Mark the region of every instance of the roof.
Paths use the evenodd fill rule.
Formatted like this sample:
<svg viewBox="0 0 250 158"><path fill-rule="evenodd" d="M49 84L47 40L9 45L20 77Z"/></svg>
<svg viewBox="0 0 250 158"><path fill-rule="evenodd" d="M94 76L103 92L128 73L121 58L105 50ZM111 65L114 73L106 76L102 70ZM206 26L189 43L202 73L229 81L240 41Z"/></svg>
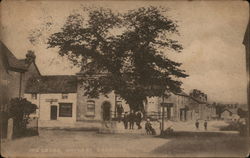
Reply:
<svg viewBox="0 0 250 158"><path fill-rule="evenodd" d="M222 113L226 111L227 111L233 114L237 114L237 109L224 109L222 112Z"/></svg>
<svg viewBox="0 0 250 158"><path fill-rule="evenodd" d="M25 64L16 58L13 54L2 42L1 40L0 43L0 53L2 53L3 57L3 61L4 59L7 65L7 68L8 70L19 71L23 72L27 70Z"/></svg>
<svg viewBox="0 0 250 158"><path fill-rule="evenodd" d="M40 76L41 74L35 62L34 61L30 63L26 64L28 63L25 61L27 59L19 59L20 62L24 65L25 65L25 67L28 71L29 66L33 63L36 69L39 74Z"/></svg>
<svg viewBox="0 0 250 158"><path fill-rule="evenodd" d="M53 76L43 76L30 78L27 83L25 89L25 93L76 93L77 91L77 76L73 75L57 75Z"/></svg>
<svg viewBox="0 0 250 158"><path fill-rule="evenodd" d="M176 95L187 97L191 97L189 95L182 91L179 93L173 93Z"/></svg>
<svg viewBox="0 0 250 158"><path fill-rule="evenodd" d="M204 102L197 99L189 95L182 91L179 93L173 93L176 95L183 96L191 99L200 104L209 104L206 102Z"/></svg>

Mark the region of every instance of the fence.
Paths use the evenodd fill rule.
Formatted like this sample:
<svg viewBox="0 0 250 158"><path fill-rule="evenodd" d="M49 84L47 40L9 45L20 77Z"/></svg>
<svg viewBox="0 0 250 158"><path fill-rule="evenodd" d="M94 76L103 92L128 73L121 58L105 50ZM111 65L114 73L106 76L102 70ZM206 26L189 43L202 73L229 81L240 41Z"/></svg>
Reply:
<svg viewBox="0 0 250 158"><path fill-rule="evenodd" d="M149 119L152 121L162 120L163 114L162 116L162 112L158 112L152 111L150 112L145 112L143 115L143 119L151 118ZM110 116L111 116L111 120L115 121L119 119L118 116L118 114L113 111L111 111ZM164 120L174 120L174 117L173 116L169 117L167 116L167 112L165 112L164 115ZM125 113L122 113L121 116L121 118L123 118Z"/></svg>

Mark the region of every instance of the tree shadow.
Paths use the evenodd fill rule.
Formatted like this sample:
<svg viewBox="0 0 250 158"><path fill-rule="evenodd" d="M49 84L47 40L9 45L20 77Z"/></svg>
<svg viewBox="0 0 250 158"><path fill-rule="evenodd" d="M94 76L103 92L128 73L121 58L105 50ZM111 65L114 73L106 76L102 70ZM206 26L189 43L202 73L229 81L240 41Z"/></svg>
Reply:
<svg viewBox="0 0 250 158"><path fill-rule="evenodd" d="M158 136L159 138L168 139L168 141L164 144L151 151L152 154L168 156L174 156L183 157L181 156L190 157L205 156L212 157L216 157L220 156L227 157L246 157L249 152L249 138L241 137L236 133L211 132L210 132L176 132L170 136Z"/></svg>

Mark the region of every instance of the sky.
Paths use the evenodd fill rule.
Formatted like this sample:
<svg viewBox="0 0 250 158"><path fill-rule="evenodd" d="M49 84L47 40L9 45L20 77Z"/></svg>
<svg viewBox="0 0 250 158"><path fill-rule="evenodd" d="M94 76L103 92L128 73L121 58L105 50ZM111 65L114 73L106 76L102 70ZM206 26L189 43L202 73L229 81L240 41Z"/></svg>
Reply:
<svg viewBox="0 0 250 158"><path fill-rule="evenodd" d="M247 93L247 79L245 61L245 48L242 43L247 24L249 17L249 7L247 2L241 1L133 1L44 1L5 1L1 6L1 39L17 58L24 58L27 50L34 50L37 56L36 62L42 74L47 75L74 74L78 72L79 68L72 66L67 59L59 56L57 48L47 49L45 42L51 33L59 31L63 25L68 15L74 12L78 12L82 6L89 7L99 7L110 8L115 11L123 12L140 7L152 5L168 8L167 16L178 21L180 36L176 37L183 46L182 53L165 53L168 57L184 64L180 67L185 70L190 77L183 79L183 89L187 94L193 89L199 89L208 95L208 99L212 102L235 103L246 103ZM30 34L39 36L37 43L32 44L29 40Z"/></svg>

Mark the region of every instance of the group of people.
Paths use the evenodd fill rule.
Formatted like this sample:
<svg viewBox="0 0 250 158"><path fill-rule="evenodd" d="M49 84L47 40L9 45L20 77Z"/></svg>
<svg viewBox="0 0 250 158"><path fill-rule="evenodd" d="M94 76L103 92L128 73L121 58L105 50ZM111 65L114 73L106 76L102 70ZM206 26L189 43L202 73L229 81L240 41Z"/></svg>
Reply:
<svg viewBox="0 0 250 158"><path fill-rule="evenodd" d="M133 112L132 110L130 113L126 112L125 113L123 118L124 128L126 129L130 128L128 129L134 129L134 123L135 125L135 122L138 127L138 129L141 129L142 128L141 125L142 118L143 116L141 111Z"/></svg>
<svg viewBox="0 0 250 158"><path fill-rule="evenodd" d="M195 125L195 126L198 131L199 127L199 123L200 124L198 120L196 120ZM207 120L205 120L203 126L204 124L204 129L207 130L207 126L208 126Z"/></svg>
<svg viewBox="0 0 250 158"><path fill-rule="evenodd" d="M141 111L136 111L138 112L131 111L130 113L126 112L125 111L123 119L122 117L122 113L123 115L124 110L122 106L123 105L119 105L117 106L118 122L123 121L124 125L125 130L126 129L130 128L128 129L134 129L134 123L135 125L135 122L138 127L138 129L139 129L143 128L141 127L141 123L143 116L143 115Z"/></svg>

